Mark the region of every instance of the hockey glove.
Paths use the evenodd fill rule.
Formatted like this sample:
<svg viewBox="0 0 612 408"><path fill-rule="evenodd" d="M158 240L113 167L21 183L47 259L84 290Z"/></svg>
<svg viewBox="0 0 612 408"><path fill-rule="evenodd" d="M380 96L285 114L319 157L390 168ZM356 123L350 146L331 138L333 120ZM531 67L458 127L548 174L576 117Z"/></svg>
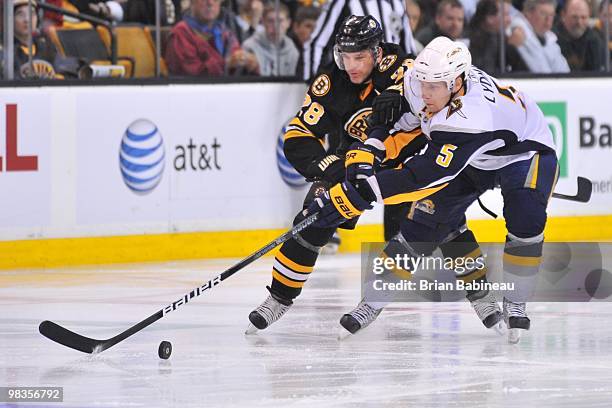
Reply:
<svg viewBox="0 0 612 408"><path fill-rule="evenodd" d="M346 155L345 163L346 171L346 180L351 183L354 183L358 180L365 179L373 175L376 167L380 166L380 164L386 156L385 152L373 146L357 142L351 145Z"/></svg>
<svg viewBox="0 0 612 408"><path fill-rule="evenodd" d="M407 107L407 103L403 95L397 90L387 89L375 98L372 107L372 112L369 118L369 127L384 125L391 125L398 121L404 112L408 111Z"/></svg>
<svg viewBox="0 0 612 408"><path fill-rule="evenodd" d="M307 172L310 179L323 180L329 183L334 184L344 179L344 165L342 159L338 156L334 154L326 156L321 159L313 161L308 167Z"/></svg>
<svg viewBox="0 0 612 408"><path fill-rule="evenodd" d="M319 216L313 226L323 228L337 227L348 220L360 215L364 210L373 208L368 198L364 198L360 192L350 183L344 182L335 185L322 195L314 199L307 210L308 215L319 211Z"/></svg>

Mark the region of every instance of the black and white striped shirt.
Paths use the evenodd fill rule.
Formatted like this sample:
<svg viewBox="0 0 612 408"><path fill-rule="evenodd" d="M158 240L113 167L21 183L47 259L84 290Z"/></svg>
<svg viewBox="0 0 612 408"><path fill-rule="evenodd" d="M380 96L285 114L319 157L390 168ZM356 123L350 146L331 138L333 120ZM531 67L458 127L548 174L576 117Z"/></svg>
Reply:
<svg viewBox="0 0 612 408"><path fill-rule="evenodd" d="M405 11L405 4L403 0L329 0L324 5L311 38L304 46L304 79L308 80L315 75L320 65L327 63L333 59L332 53L336 34L344 19L350 15L371 15L380 23L385 34L384 41L398 44L409 54L417 54L408 18Z"/></svg>

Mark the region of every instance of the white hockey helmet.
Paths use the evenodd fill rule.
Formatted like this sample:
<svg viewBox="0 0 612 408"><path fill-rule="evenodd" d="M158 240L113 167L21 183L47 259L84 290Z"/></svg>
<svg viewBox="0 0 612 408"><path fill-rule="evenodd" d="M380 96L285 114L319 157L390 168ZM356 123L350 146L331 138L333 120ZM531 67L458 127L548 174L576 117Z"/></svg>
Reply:
<svg viewBox="0 0 612 408"><path fill-rule="evenodd" d="M466 45L459 41L454 41L446 37L439 36L432 40L419 54L415 60L412 74L414 79L425 82L446 82L449 92L453 90L456 78L463 74L467 77L471 67L472 57Z"/></svg>

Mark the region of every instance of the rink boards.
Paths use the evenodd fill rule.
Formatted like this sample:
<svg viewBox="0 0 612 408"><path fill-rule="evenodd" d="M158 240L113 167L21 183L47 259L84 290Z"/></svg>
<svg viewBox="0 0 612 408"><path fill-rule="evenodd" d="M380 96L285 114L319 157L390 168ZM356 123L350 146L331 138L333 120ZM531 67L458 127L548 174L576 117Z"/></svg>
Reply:
<svg viewBox="0 0 612 408"><path fill-rule="evenodd" d="M0 215L0 268L31 267L247 255L289 227L305 193L305 187L294 187L301 182L277 159L278 141L283 126L303 102L304 84L260 84L7 88L0 98L0 189L3 193ZM546 240L610 240L612 236L612 140L609 108L612 104L612 80L601 78L584 79L512 80L512 85L531 94L540 105L555 136L562 171L556 191L574 194L576 176L589 177L594 183L593 198L587 205L553 199L550 205ZM382 240L381 208L363 217L359 230L344 235L342 251L359 251L359 242ZM504 221L490 219L475 205L469 211L471 225L480 241L500 241L504 239ZM501 215L502 198L496 191L482 197L487 206Z"/></svg>

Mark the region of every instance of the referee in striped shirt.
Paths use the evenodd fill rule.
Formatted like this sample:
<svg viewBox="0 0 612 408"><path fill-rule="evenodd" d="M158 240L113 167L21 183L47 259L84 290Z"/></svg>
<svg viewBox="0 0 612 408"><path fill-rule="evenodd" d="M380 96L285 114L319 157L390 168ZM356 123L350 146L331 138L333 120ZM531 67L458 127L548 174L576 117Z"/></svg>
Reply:
<svg viewBox="0 0 612 408"><path fill-rule="evenodd" d="M385 35L383 42L398 43L407 53L416 55L416 50L405 7L404 0L328 0L324 4L311 39L304 46L304 79L309 80L315 76L320 65L330 62L333 58L334 35L346 17L350 15L370 15L380 22Z"/></svg>

